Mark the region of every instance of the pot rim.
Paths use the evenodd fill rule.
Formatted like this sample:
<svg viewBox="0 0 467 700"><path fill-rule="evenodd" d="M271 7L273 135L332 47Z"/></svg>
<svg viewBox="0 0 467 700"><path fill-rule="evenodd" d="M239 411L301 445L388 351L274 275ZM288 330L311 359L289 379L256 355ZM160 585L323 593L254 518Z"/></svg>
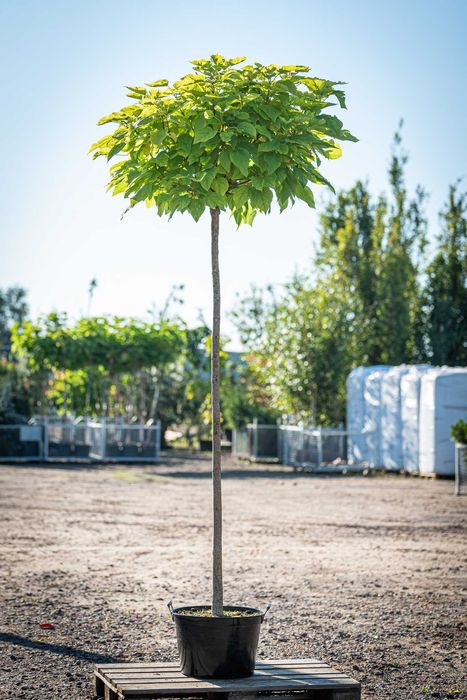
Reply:
<svg viewBox="0 0 467 700"><path fill-rule="evenodd" d="M245 619L253 619L257 616L261 617L264 615L264 611L252 606L224 605L223 609L227 611L245 611L256 613L255 615L250 615L243 617L210 617L203 615L184 614L183 610L196 610L203 611L212 609L210 604L195 604L193 605L186 605L173 608L173 615L182 618L209 620L222 620L235 621Z"/></svg>

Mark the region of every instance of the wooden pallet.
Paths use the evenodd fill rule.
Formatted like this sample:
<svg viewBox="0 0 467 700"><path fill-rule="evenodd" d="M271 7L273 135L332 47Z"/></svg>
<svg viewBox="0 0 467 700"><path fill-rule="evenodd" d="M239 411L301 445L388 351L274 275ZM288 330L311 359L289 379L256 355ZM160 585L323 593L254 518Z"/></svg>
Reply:
<svg viewBox="0 0 467 700"><path fill-rule="evenodd" d="M178 663L142 663L98 664L95 669L95 683L96 695L107 700L148 700L152 698L169 698L200 697L211 700L251 700L259 696L271 696L271 700L301 700L361 700L360 683L316 659L294 659L292 660L266 660L257 662L254 675L243 679L198 679L185 676L180 673Z"/></svg>

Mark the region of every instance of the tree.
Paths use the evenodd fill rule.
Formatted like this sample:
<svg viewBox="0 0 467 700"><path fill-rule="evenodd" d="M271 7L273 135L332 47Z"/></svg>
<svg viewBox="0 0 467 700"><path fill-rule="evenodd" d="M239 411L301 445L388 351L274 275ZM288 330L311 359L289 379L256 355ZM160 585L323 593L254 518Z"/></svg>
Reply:
<svg viewBox="0 0 467 700"><path fill-rule="evenodd" d="M64 413L73 412L81 414L120 415L130 411L140 419L156 418L156 405L153 400L154 392L159 392L159 370L173 362L184 352L186 341L186 331L180 324L167 321L153 323L117 317L85 317L73 324L68 323L67 316L53 313L35 323L27 322L13 327L13 350L18 358L24 357L31 371L37 378L40 400L45 396Z"/></svg>
<svg viewBox="0 0 467 700"><path fill-rule="evenodd" d="M340 192L336 201L329 204L321 218L321 239L317 262L323 285L332 279L338 284L343 301L351 297L354 314L350 320L353 331L359 339L356 362L360 364L399 363L420 360L422 351L419 330L421 307L420 271L424 261L423 256L426 244L426 221L424 213L425 192L417 186L414 196L410 197L405 184L404 173L407 157L402 149L400 133L396 133L388 175L391 197L381 193L374 202L367 184L358 181L350 190Z"/></svg>
<svg viewBox="0 0 467 700"><path fill-rule="evenodd" d="M23 322L27 317L29 311L26 299L26 290L18 286L13 286L0 291L0 422L4 423L23 422L30 416L29 403L29 391L26 380L25 374L19 366L10 360L11 340L11 329L14 324Z"/></svg>
<svg viewBox="0 0 467 700"><path fill-rule="evenodd" d="M448 201L440 216L442 231L438 239L438 250L428 268L424 299L427 317L428 355L433 364L462 365L467 364L467 346L466 337L467 313L467 193L459 191L459 184L450 187Z"/></svg>
<svg viewBox="0 0 467 700"><path fill-rule="evenodd" d="M159 80L142 86L130 87L128 95L135 102L101 119L100 124L117 123L116 130L93 145L94 157L122 157L111 169L111 177L108 187L114 195L123 194L130 202L129 208L144 201L148 207L155 206L159 215L189 212L197 222L205 211L209 211L211 219L211 260L213 291L213 317L211 362L213 458L213 585L212 614L217 616L223 615L222 544L220 373L220 281L218 255L220 213L229 210L237 224L251 223L258 212L269 213L275 195L281 212L298 198L314 207L314 196L307 183L331 185L319 170L322 158L338 158L342 152L336 140L356 140L343 126L339 118L322 112L334 104L329 98L335 98L341 107L345 107L344 94L337 83L309 76L307 66L248 65L238 68L245 58L226 59L219 55L212 55L210 59L193 61L194 71L170 86L167 80Z"/></svg>
<svg viewBox="0 0 467 700"><path fill-rule="evenodd" d="M425 357L425 347L421 297L421 277L426 239L423 190L419 187L411 197L404 183L404 169L407 158L401 147L400 135L396 134L389 171L390 194L372 197L368 184L358 181L352 188L340 192L325 208L320 217L320 238L313 269L309 274L294 277L279 296L255 290L238 305L235 320L242 339L250 351L252 372L257 376L257 385L268 391L271 406L306 423L335 426L345 420L346 378L353 366L370 364L414 362Z"/></svg>
<svg viewBox="0 0 467 700"><path fill-rule="evenodd" d="M8 352L10 341L10 331L13 324L18 323L22 323L27 317L29 311L26 299L26 290L18 286L13 286L0 291L0 351L3 345Z"/></svg>

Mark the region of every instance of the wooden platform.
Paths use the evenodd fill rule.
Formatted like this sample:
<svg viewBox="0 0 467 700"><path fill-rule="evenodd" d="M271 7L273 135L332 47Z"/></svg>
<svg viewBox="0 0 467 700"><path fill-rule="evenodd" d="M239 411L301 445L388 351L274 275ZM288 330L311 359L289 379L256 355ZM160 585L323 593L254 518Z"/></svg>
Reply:
<svg viewBox="0 0 467 700"><path fill-rule="evenodd" d="M235 700L271 695L271 700L299 699L316 700L361 700L360 683L316 659L294 659L292 660L266 660L257 662L254 675L248 678L228 680L220 679L206 680L187 677L180 673L178 663L142 663L98 664L95 669L95 681L96 695L106 700L143 699L157 698L208 697L212 700L227 700L227 696L235 696Z"/></svg>

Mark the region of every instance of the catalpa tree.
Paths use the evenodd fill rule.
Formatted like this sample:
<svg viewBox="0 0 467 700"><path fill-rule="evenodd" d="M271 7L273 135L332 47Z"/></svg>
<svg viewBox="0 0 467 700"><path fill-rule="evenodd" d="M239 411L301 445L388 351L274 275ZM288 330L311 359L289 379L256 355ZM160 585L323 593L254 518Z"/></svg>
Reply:
<svg viewBox="0 0 467 700"><path fill-rule="evenodd" d="M110 168L111 178L107 188L115 195L121 194L129 200L129 209L139 202L155 208L160 216L189 212L197 222L205 211L209 211L211 219L211 250L213 293L213 318L211 352L213 467L213 585L212 612L217 616L223 613L222 555L221 430L219 384L220 372L220 288L218 250L220 212L230 212L237 224L252 223L258 212L269 213L275 199L281 212L299 198L314 208L314 195L309 183L333 187L319 170L323 158L334 159L341 155L340 141L357 141L338 118L324 111L336 104L345 109L345 98L340 83L310 76L308 67L299 65L286 66L253 64L238 67L246 58L227 59L219 55L213 55L208 59L193 61L194 71L171 85L166 79L128 88L132 103L100 120L99 124L116 123L118 127L91 147L94 157L119 158Z"/></svg>

